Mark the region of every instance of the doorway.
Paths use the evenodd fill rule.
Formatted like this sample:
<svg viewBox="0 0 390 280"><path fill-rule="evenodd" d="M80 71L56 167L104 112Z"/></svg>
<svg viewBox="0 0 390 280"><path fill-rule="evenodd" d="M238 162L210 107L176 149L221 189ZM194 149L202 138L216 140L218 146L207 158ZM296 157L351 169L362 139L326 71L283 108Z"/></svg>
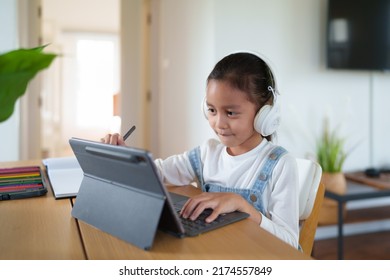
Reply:
<svg viewBox="0 0 390 280"><path fill-rule="evenodd" d="M119 26L120 22L120 0L79 1L75 0L64 1L60 0L42 0L42 32L43 44L49 44L45 50L59 54L56 60L44 75L42 86L41 119L41 141L42 157L57 157L73 155L67 140L72 137L78 137L97 141L101 137L108 133L119 132L121 124L118 112L119 102L120 68L119 64L120 58L119 44L120 38Z"/></svg>

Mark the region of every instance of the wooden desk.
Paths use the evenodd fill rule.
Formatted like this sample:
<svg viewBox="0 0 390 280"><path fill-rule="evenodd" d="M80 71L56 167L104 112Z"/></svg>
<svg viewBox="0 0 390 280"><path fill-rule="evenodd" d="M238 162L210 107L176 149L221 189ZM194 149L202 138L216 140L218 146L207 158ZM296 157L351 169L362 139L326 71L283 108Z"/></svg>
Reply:
<svg viewBox="0 0 390 280"><path fill-rule="evenodd" d="M156 235L155 241L150 251L145 251L97 229L80 221L78 222L70 216L71 206L70 199L55 200L50 189L45 197L0 202L0 237L2 241L0 245L0 259L168 259L298 259L311 259L309 257L260 228L248 219L196 237L190 237L181 239L159 231ZM171 191L187 195L192 195L199 191L192 187L172 187ZM0 167L18 166L14 163L0 163ZM17 165L32 165L40 162L22 162ZM78 223L80 230L76 229Z"/></svg>
<svg viewBox="0 0 390 280"><path fill-rule="evenodd" d="M0 201L0 259L85 259L86 257L83 250L82 241L77 228L77 222L71 217L70 213L72 205L70 199L55 200L50 186L46 195L39 197L15 200L4 201ZM26 161L22 162L14 162L8 163L0 162L0 168L21 166L40 165L40 161Z"/></svg>
<svg viewBox="0 0 390 280"><path fill-rule="evenodd" d="M162 232L158 232L151 250L145 251L94 228L87 224L80 222L80 229L84 242L88 259L182 259L186 260L193 259L288 259L310 259L307 256L290 246L281 241L274 236L259 227L254 223L248 219L224 227L195 237L178 238ZM197 188L189 187L170 187L170 191L190 196L200 192Z"/></svg>
<svg viewBox="0 0 390 280"><path fill-rule="evenodd" d="M377 177L370 177L366 176L365 172L351 172L349 173L345 173L345 175L346 179L355 182L369 186L379 189L390 189L390 174L388 173L382 173Z"/></svg>

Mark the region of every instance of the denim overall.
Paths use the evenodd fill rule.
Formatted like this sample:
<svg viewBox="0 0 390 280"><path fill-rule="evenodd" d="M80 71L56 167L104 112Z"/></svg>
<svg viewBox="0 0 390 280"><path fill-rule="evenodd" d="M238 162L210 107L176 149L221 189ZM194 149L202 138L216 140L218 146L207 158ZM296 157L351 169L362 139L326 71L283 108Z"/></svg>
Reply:
<svg viewBox="0 0 390 280"><path fill-rule="evenodd" d="M198 181L201 186L203 192L230 192L239 194L247 200L249 204L250 204L264 215L269 217L264 206L264 200L263 193L268 181L272 174L274 168L282 155L284 155L287 151L283 147L277 146L269 152L265 162L258 173L257 178L252 188L248 189L235 188L234 186L227 187L220 185L212 183L205 183L203 177L203 166L200 157L200 147L195 148L189 152L189 159L192 167L196 174Z"/></svg>

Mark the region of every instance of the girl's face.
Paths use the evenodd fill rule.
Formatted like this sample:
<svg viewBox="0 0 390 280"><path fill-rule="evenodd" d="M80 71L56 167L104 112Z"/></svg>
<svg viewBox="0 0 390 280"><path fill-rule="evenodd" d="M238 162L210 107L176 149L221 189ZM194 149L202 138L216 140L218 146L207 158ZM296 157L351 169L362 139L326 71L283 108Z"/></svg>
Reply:
<svg viewBox="0 0 390 280"><path fill-rule="evenodd" d="M262 140L262 136L254 130L254 119L257 112L256 105L248 100L246 93L238 89L231 87L229 83L222 81L210 80L207 87L206 100L208 110L207 114L209 123L211 127L218 136L221 142L228 147L227 152L232 155L239 155L248 152L259 144Z"/></svg>

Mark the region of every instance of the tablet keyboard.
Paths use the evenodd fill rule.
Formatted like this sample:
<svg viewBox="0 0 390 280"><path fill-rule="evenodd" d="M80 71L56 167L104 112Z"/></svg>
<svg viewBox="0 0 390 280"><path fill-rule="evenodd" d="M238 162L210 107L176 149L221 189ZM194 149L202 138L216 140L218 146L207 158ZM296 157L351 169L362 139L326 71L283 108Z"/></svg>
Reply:
<svg viewBox="0 0 390 280"><path fill-rule="evenodd" d="M180 195L174 194L170 194L174 201L173 205L180 221L184 229L184 236L195 236L200 234L232 223L243 219L249 216L247 213L239 212L235 211L230 213L224 214L219 215L212 223L208 223L204 220L211 214L213 210L211 209L206 209L201 213L197 219L193 221L187 218L187 219L183 218L180 214L180 212L187 199L187 198Z"/></svg>
<svg viewBox="0 0 390 280"><path fill-rule="evenodd" d="M191 220L187 218L188 219L181 217L179 212L178 210L178 215L179 215L184 228L187 233L188 234L193 235L201 233L199 232L203 232L209 228L210 228L224 221L224 219L221 215L214 220L213 222L209 223L208 223L204 220L212 213L212 209L206 209L200 214L196 220Z"/></svg>

